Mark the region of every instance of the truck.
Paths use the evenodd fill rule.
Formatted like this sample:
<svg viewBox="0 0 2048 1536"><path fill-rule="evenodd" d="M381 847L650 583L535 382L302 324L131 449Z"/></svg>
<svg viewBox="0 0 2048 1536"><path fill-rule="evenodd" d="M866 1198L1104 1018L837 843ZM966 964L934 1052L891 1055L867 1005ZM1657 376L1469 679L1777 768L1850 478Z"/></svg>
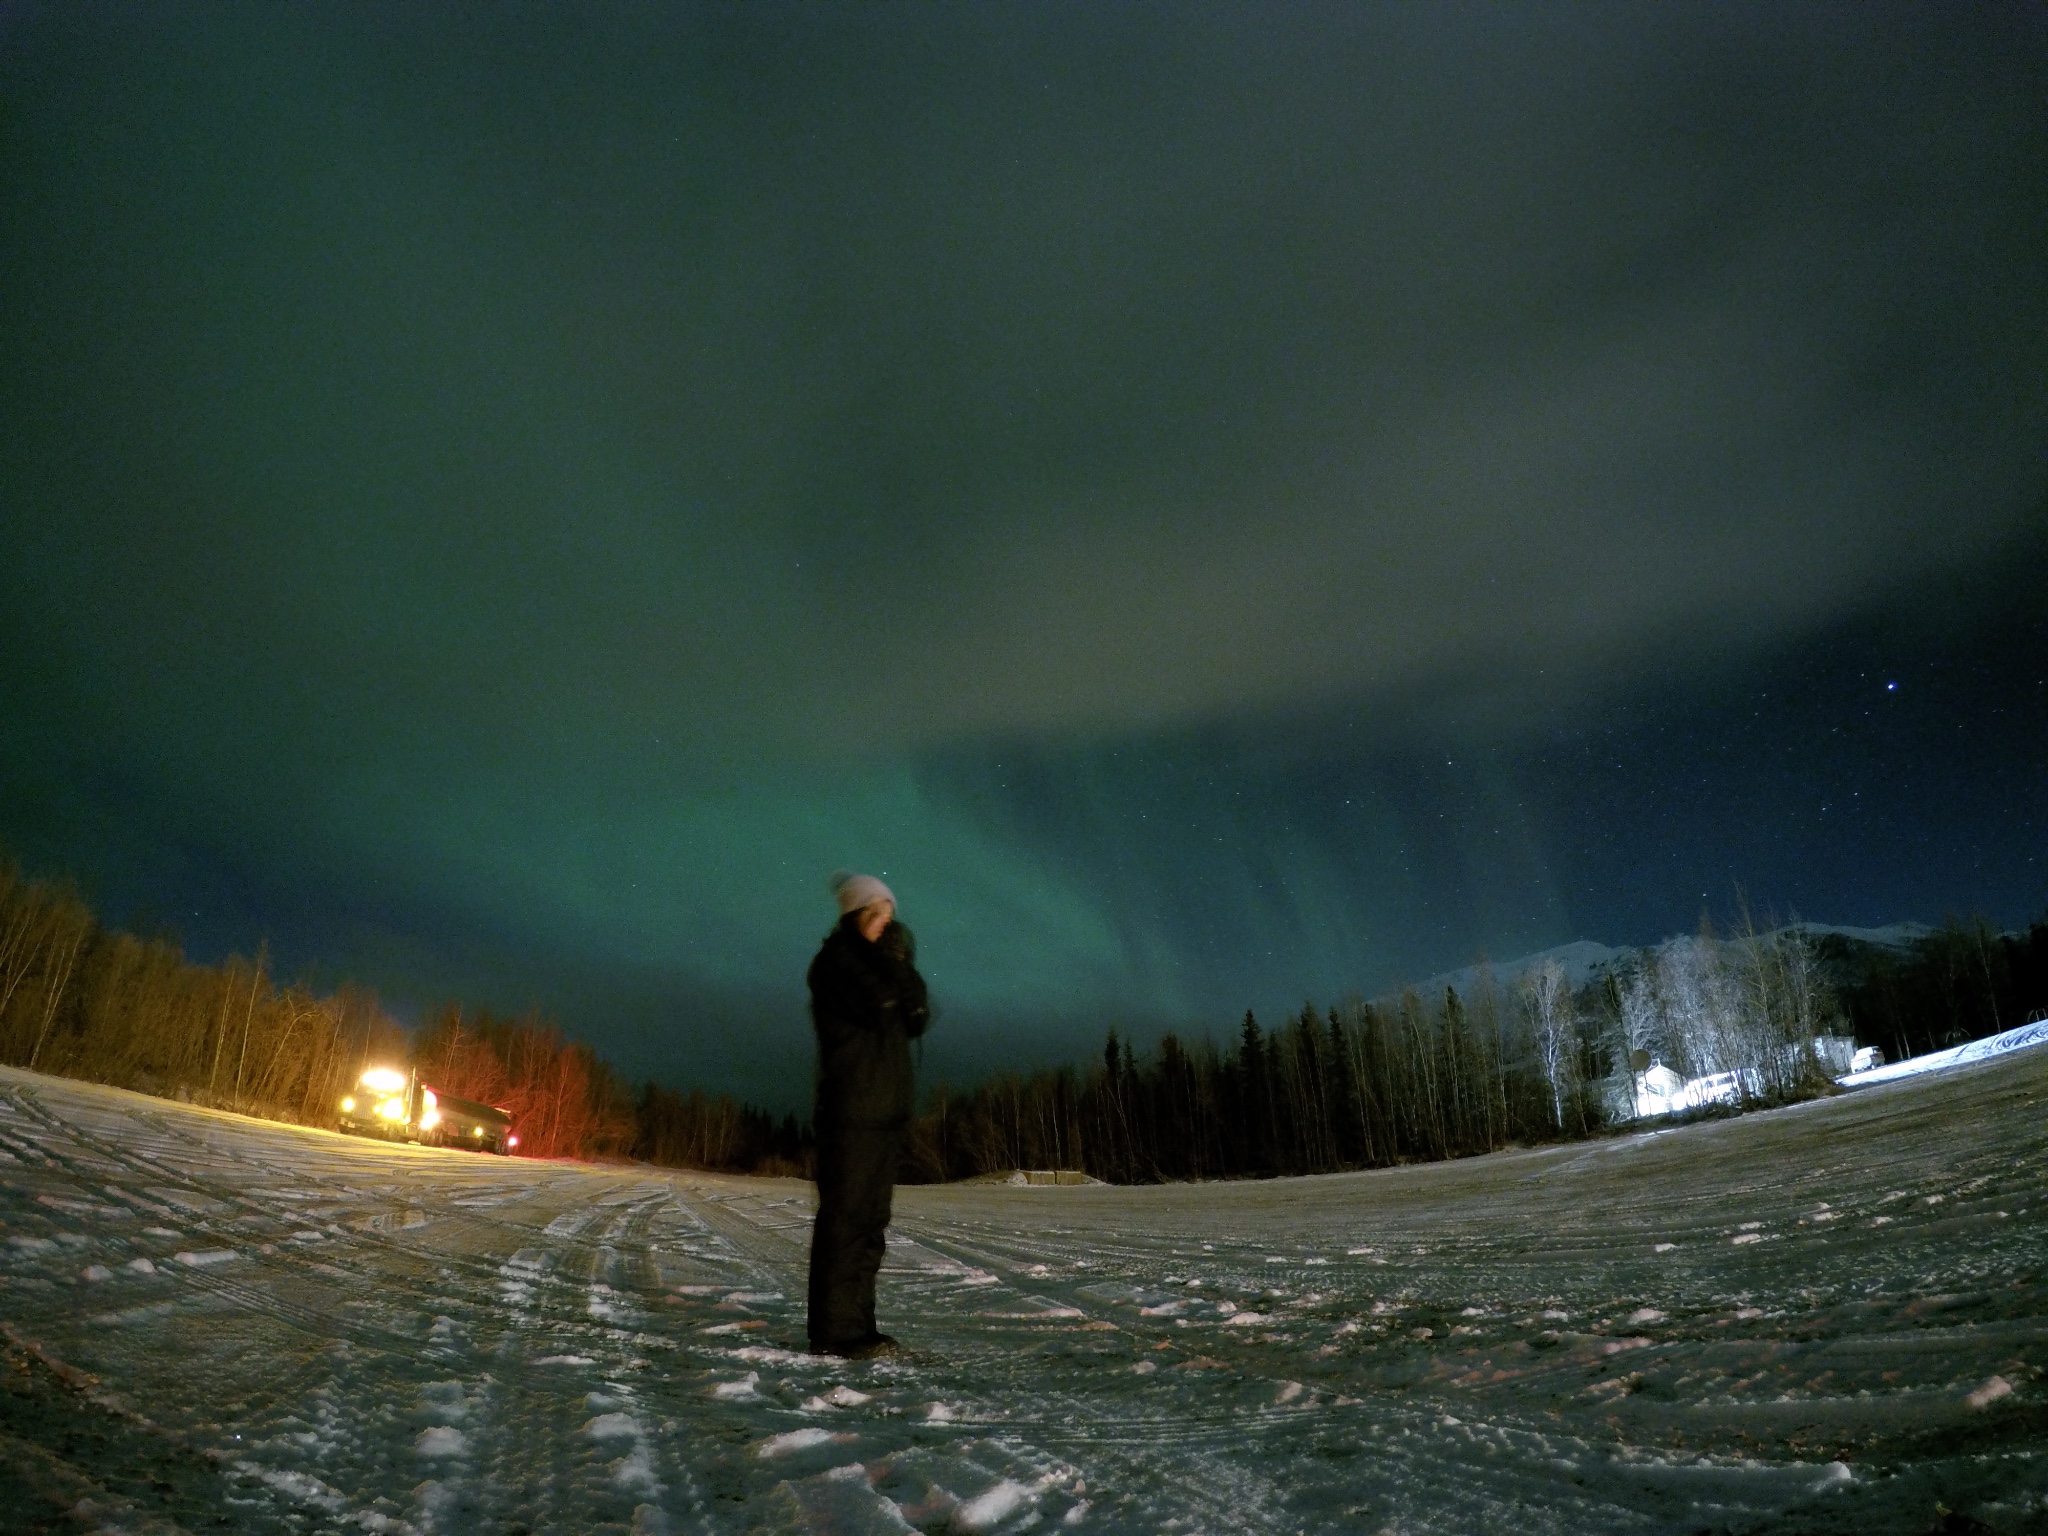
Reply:
<svg viewBox="0 0 2048 1536"><path fill-rule="evenodd" d="M337 1119L340 1132L431 1146L456 1147L507 1155L519 1145L510 1111L440 1091L421 1079L418 1071L375 1065L361 1074L352 1092L341 1099Z"/></svg>

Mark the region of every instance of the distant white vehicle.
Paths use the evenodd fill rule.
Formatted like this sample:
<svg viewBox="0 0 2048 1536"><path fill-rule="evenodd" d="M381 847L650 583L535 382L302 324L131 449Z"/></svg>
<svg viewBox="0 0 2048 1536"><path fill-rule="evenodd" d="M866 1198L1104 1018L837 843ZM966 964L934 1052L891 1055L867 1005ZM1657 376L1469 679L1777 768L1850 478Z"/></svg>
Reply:
<svg viewBox="0 0 2048 1536"><path fill-rule="evenodd" d="M1852 1058L1849 1069L1850 1073L1858 1073L1872 1070L1885 1064L1885 1055L1880 1048L1873 1046L1865 1046L1857 1049Z"/></svg>

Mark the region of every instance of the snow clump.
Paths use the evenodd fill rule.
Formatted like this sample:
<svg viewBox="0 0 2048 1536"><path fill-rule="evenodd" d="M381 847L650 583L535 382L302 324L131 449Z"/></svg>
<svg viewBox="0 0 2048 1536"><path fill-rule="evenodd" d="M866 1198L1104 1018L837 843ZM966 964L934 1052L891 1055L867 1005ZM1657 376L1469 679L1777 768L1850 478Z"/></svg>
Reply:
<svg viewBox="0 0 2048 1536"><path fill-rule="evenodd" d="M957 1506L952 1517L954 1525L968 1532L988 1531L1005 1522L1031 1502L1032 1491L1024 1485L1005 1478L980 1495Z"/></svg>
<svg viewBox="0 0 2048 1536"><path fill-rule="evenodd" d="M1965 1397L1965 1404L1973 1410L1981 1410L2014 1392L2011 1384L2001 1376L1994 1375Z"/></svg>
<svg viewBox="0 0 2048 1536"><path fill-rule="evenodd" d="M826 1444L838 1438L832 1431L815 1427L807 1427L774 1435L761 1444L758 1454L764 1459L771 1459Z"/></svg>
<svg viewBox="0 0 2048 1536"><path fill-rule="evenodd" d="M436 1459L459 1456L465 1453L468 1447L466 1436L460 1430L446 1426L435 1426L422 1431L415 1441L415 1450L420 1456Z"/></svg>

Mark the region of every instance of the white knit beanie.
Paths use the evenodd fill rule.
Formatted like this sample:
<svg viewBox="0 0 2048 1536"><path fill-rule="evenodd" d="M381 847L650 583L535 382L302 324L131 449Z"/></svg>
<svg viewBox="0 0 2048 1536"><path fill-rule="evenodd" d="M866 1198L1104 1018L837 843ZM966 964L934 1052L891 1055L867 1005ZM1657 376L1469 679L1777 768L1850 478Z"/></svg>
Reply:
<svg viewBox="0 0 2048 1536"><path fill-rule="evenodd" d="M857 911L876 902L887 900L894 904L895 899L890 888L879 879L873 876L840 870L831 877L831 887L836 895L841 913L845 914Z"/></svg>

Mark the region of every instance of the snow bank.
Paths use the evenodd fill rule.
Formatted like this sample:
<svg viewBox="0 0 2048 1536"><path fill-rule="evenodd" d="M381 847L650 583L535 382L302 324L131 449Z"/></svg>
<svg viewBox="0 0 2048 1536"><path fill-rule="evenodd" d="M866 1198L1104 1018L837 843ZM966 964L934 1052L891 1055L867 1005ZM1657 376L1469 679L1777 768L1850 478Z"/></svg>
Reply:
<svg viewBox="0 0 2048 1536"><path fill-rule="evenodd" d="M1849 1088L1868 1086L1950 1068L1989 1060L2048 1043L2048 1019L2037 1020L1988 1038L1837 1078L1837 1084Z"/></svg>

